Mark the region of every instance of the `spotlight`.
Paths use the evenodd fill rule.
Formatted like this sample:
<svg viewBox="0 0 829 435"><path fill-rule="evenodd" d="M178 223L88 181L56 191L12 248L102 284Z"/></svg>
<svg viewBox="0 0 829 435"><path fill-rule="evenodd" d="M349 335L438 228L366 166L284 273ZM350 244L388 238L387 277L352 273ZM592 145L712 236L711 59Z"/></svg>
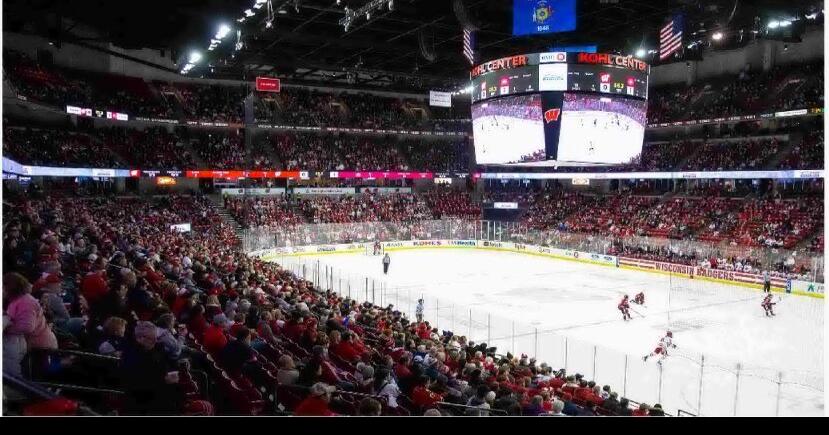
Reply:
<svg viewBox="0 0 829 435"><path fill-rule="evenodd" d="M190 64L194 64L200 61L202 57L201 53L197 51L192 51L189 56L189 62Z"/></svg>
<svg viewBox="0 0 829 435"><path fill-rule="evenodd" d="M636 57L641 58L645 56L647 51L642 48L638 48L635 53Z"/></svg>
<svg viewBox="0 0 829 435"><path fill-rule="evenodd" d="M230 33L231 29L229 25L225 24L221 24L217 32L214 39L221 40Z"/></svg>
<svg viewBox="0 0 829 435"><path fill-rule="evenodd" d="M715 41L719 41L723 38L723 34L720 32L716 32L712 35L712 39Z"/></svg>
<svg viewBox="0 0 829 435"><path fill-rule="evenodd" d="M366 19L367 21L370 20L370 14L368 11L366 14Z"/></svg>
<svg viewBox="0 0 829 435"><path fill-rule="evenodd" d="M767 26L769 29L773 29L777 28L781 26L781 23L778 21L770 21Z"/></svg>

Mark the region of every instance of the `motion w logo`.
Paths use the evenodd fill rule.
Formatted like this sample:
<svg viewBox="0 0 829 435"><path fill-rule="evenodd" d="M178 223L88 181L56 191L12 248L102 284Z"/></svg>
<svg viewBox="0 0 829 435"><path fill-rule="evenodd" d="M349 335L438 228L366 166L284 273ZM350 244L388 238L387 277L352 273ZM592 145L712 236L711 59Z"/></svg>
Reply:
<svg viewBox="0 0 829 435"><path fill-rule="evenodd" d="M544 114L544 118L547 123L558 121L560 115L561 109L548 109Z"/></svg>

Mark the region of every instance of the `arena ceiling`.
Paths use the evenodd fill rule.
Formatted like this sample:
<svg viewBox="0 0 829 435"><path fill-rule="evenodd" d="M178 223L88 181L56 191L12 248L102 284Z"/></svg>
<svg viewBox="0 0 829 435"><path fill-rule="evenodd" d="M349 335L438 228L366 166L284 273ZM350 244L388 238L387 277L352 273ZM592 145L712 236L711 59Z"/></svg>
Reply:
<svg viewBox="0 0 829 435"><path fill-rule="evenodd" d="M512 37L512 0L393 0L393 11L386 4L371 13L368 21L364 15L356 17L346 32L340 21L345 16L344 7L357 10L372 0L272 0L274 19L270 28L266 28L265 8L256 10L256 15L240 23L236 22L257 0L182 0L133 2L93 0L3 0L4 26L7 30L43 33L68 41L81 36L73 35L73 27L79 23L97 30L100 38L126 48L152 48L172 50L182 59L193 49L206 53L205 61L191 71L190 75L221 78L249 78L256 75L274 75L290 81L303 81L372 87L381 86L400 88L458 88L468 76L469 63L462 55L462 21L478 28L478 56L483 60L523 52L543 51L553 45L576 44L597 44L602 51L632 53L639 47L655 48L657 27L673 12L683 11L689 24L704 31L717 26L749 28L776 16L801 12L820 2L793 0L659 0L578 0L578 31L530 37ZM233 26L230 37L214 51L205 51L221 22ZM242 48L235 51L236 29L241 29Z"/></svg>

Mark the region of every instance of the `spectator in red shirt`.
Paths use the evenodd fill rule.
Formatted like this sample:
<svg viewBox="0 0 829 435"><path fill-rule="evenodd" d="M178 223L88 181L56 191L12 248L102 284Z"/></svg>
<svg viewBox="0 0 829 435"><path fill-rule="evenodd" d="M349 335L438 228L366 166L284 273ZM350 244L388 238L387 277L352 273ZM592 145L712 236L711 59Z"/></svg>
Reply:
<svg viewBox="0 0 829 435"><path fill-rule="evenodd" d="M294 409L294 414L298 416L335 416L336 414L330 410L328 406L331 399L331 394L337 389L324 383L316 383L311 388L310 394Z"/></svg>
<svg viewBox="0 0 829 435"><path fill-rule="evenodd" d="M649 414L649 406L645 403L641 403L638 409L634 410L632 413L633 416L648 416Z"/></svg>
<svg viewBox="0 0 829 435"><path fill-rule="evenodd" d="M155 271L151 264L145 259L139 259L137 262L137 269L149 283L152 290L156 292L160 292L160 285L164 280L164 276L161 274Z"/></svg>
<svg viewBox="0 0 829 435"><path fill-rule="evenodd" d="M585 399L586 401L594 403L599 406L602 406L604 400L601 395L601 386L595 385L592 390L589 394L585 395Z"/></svg>
<svg viewBox="0 0 829 435"><path fill-rule="evenodd" d="M190 316L187 325L188 330L198 341L202 341L204 336L205 331L209 328L209 326L205 317L205 309L203 305L199 304L194 306L190 311Z"/></svg>
<svg viewBox="0 0 829 435"><path fill-rule="evenodd" d="M226 346L228 341L225 332L229 324L228 319L222 313L213 317L212 325L204 332L203 344L209 353L215 356Z"/></svg>
<svg viewBox="0 0 829 435"><path fill-rule="evenodd" d="M438 402L443 401L443 395L441 395L429 390L430 379L426 376L420 376L417 380L417 384L412 392L412 401L415 406L422 410L423 410L432 406Z"/></svg>
<svg viewBox="0 0 829 435"><path fill-rule="evenodd" d="M306 327L302 314L298 313L293 313L290 320L286 324L284 329L284 333L286 337L295 342L299 342L304 334Z"/></svg>
<svg viewBox="0 0 829 435"><path fill-rule="evenodd" d="M106 279L106 260L102 257L97 257L93 264L92 269L83 279L81 283L81 293L90 305L96 305L108 293L109 289Z"/></svg>
<svg viewBox="0 0 829 435"><path fill-rule="evenodd" d="M335 385L343 389L352 390L354 385L344 379L345 374L332 363L329 358L327 349L320 345L316 345L312 350L313 358L318 361L322 369L322 379L327 383Z"/></svg>
<svg viewBox="0 0 829 435"><path fill-rule="evenodd" d="M360 360L361 354L353 343L353 336L347 332L342 335L342 339L340 339L339 332L333 330L332 336L336 335L337 344L335 346L333 340L330 344L333 348L334 353L341 358L352 363Z"/></svg>
<svg viewBox="0 0 829 435"><path fill-rule="evenodd" d="M573 394L575 398L579 399L584 400L584 397L592 391L589 386L587 381L581 380L579 383L578 387L575 388Z"/></svg>
<svg viewBox="0 0 829 435"><path fill-rule="evenodd" d="M410 389L411 383L413 379L413 374L409 368L411 359L409 354L403 354L393 368L394 373L397 379L402 391L408 392Z"/></svg>

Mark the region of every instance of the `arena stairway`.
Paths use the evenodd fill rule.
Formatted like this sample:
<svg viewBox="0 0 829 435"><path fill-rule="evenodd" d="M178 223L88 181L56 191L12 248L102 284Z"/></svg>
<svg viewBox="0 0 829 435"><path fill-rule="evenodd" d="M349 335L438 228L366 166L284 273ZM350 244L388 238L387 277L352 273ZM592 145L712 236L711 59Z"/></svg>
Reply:
<svg viewBox="0 0 829 435"><path fill-rule="evenodd" d="M803 141L803 134L799 132L787 134L788 140L784 141L781 141L781 145L778 153L771 158L764 166L766 169L770 169L772 170L777 169L781 162L785 161L791 154L796 145L802 145Z"/></svg>
<svg viewBox="0 0 829 435"><path fill-rule="evenodd" d="M233 228L236 235L240 240L243 239L244 230L239 223L223 206L223 200L220 194L212 194L207 196L211 203L212 207L221 218L224 221Z"/></svg>

